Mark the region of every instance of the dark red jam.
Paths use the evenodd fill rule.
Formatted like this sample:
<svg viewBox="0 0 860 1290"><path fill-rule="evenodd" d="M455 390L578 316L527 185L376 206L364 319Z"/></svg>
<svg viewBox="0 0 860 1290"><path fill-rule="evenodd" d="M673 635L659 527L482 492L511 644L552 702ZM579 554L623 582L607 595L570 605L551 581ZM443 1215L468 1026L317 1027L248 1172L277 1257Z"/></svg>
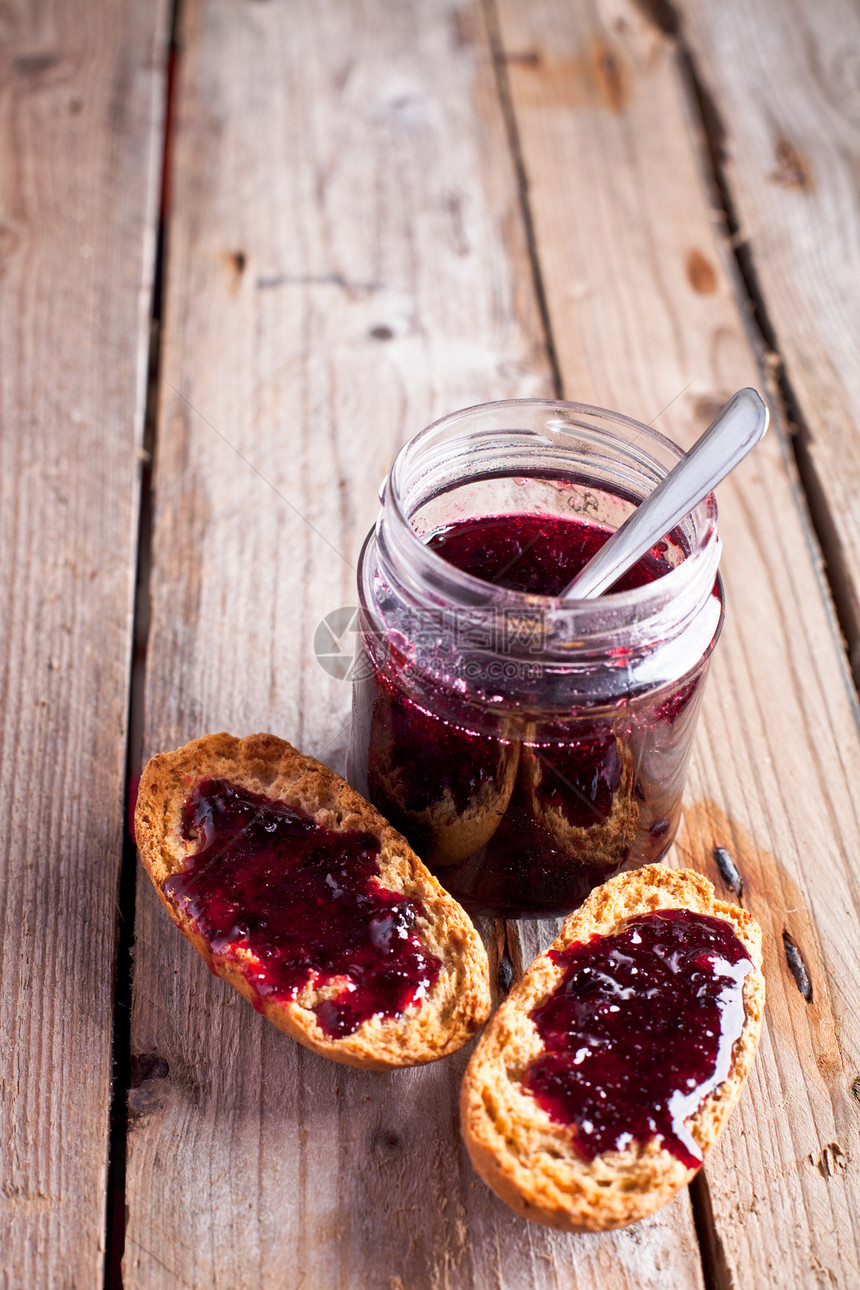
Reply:
<svg viewBox="0 0 860 1290"><path fill-rule="evenodd" d="M631 919L619 933L574 944L550 957L566 969L562 980L547 1001L530 1014L547 1051L526 1069L522 1083L555 1122L572 1126L575 1149L587 1159L655 1138L688 1168L698 1168L703 1156L687 1125L710 1093L727 1078L744 1022L743 981L752 964L747 951L726 921L685 910L670 910Z"/></svg>
<svg viewBox="0 0 860 1290"><path fill-rule="evenodd" d="M556 597L604 544L612 532L604 526L573 518L530 514L475 517L448 526L429 537L428 545L454 566L484 580L512 590ZM612 592L631 590L653 581L670 570L666 557L667 545L665 541L651 550L613 585Z"/></svg>
<svg viewBox="0 0 860 1290"><path fill-rule="evenodd" d="M260 1000L271 998L291 1000L308 984L318 988L334 983L339 987L336 996L314 1007L321 1030L334 1039L349 1035L370 1016L394 1017L421 1000L438 977L441 962L426 949L415 928L420 905L378 885L378 840L369 833L331 830L287 806L225 781L200 780L182 810L183 837L201 844L184 871L167 880L164 894L186 911L216 953L248 951L253 961L237 959Z"/></svg>
<svg viewBox="0 0 860 1290"><path fill-rule="evenodd" d="M353 750L349 767L359 786L404 834L449 890L472 912L506 916L555 914L575 908L593 887L623 868L658 860L671 845L678 823L682 789L706 662L704 658L676 684L639 696L632 692L604 709L549 713L505 707L492 710L474 701L468 675L455 686L405 662L393 642L387 642L387 655L369 650L373 663L356 685ZM544 595L557 595L607 539L611 530L575 517L515 514L464 519L433 534L427 543L455 567L510 589ZM671 568L669 542L661 542L641 559L612 590L628 590L654 582Z"/></svg>

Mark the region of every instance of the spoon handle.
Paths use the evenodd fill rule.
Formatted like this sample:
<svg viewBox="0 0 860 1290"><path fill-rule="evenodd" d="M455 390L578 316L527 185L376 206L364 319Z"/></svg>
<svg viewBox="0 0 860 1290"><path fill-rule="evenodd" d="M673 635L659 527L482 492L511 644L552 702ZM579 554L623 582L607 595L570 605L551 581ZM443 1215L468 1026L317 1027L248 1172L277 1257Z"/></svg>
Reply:
<svg viewBox="0 0 860 1290"><path fill-rule="evenodd" d="M763 437L769 422L768 410L755 389L744 388L734 395L694 445L588 562L561 594L562 599L595 597L604 592L651 547L667 533L704 497L722 480Z"/></svg>

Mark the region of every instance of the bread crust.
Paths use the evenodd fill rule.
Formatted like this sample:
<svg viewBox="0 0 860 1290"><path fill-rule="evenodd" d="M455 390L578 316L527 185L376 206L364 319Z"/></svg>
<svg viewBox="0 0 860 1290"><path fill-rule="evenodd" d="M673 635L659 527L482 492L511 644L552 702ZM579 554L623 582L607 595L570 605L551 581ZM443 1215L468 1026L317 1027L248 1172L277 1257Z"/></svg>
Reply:
<svg viewBox="0 0 860 1290"><path fill-rule="evenodd" d="M257 734L241 739L223 732L199 738L174 751L153 756L142 775L135 815L135 832L141 859L169 916L210 966L280 1029L314 1051L346 1065L379 1069L419 1064L438 1059L462 1047L486 1021L491 1008L487 953L468 916L423 865L402 836L360 795L331 770L271 734ZM349 1035L333 1040L320 1028L313 1007L337 992L337 985L303 987L292 1002L259 996L246 976L241 959L229 951L215 953L189 917L164 893L166 879L184 870L199 842L182 839L181 809L197 782L204 778L221 779L304 812L322 826L337 831L364 830L379 837L379 884L422 903L416 926L428 950L442 961L439 976L425 998L395 1018L371 1017Z"/></svg>
<svg viewBox="0 0 860 1290"><path fill-rule="evenodd" d="M598 1231L624 1226L649 1214L670 1200L696 1174L655 1139L587 1160L574 1151L570 1129L553 1121L519 1081L543 1047L530 1013L560 984L565 968L548 958L549 950L535 960L491 1020L472 1055L461 1090L461 1130L475 1170L506 1203L522 1217L566 1231ZM739 907L715 899L713 885L697 873L652 865L614 877L597 890L570 916L550 950L561 950L575 942L618 931L628 918L662 909L687 909L726 920L754 962L744 981L745 1020L727 1079L710 1094L687 1125L703 1153L713 1144L735 1105L754 1060L761 1029L765 990L762 972L761 931L753 917Z"/></svg>
<svg viewBox="0 0 860 1290"><path fill-rule="evenodd" d="M540 793L547 764L526 742L523 746L522 763L530 810L551 836L563 855L574 864L598 868L610 873L621 866L627 858L638 831L639 807L633 796L634 762L631 748L616 735L616 748L621 768L621 778L613 796L610 813L606 818L588 826L577 826L568 820L563 809L542 801Z"/></svg>
<svg viewBox="0 0 860 1290"><path fill-rule="evenodd" d="M406 828L416 829L418 838L426 837L426 844L421 842L422 852L428 862L437 868L459 864L488 843L499 827L512 796L520 755L519 742L498 742L496 751L497 763L464 809L458 809L450 788L444 788L437 800L418 810L403 805L404 796L390 721L377 712L374 717L378 727L369 767L371 783L375 780L387 800L396 806L392 813Z"/></svg>

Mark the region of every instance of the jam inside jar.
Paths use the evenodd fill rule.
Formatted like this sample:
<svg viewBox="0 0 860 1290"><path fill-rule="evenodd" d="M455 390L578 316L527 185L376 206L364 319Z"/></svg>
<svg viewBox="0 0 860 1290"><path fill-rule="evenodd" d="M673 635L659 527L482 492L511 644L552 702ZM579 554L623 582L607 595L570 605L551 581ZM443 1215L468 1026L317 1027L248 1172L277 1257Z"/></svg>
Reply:
<svg viewBox="0 0 860 1290"><path fill-rule="evenodd" d="M563 914L578 905L592 888L621 870L658 860L673 841L704 677L723 620L715 500L709 496L609 591L595 600L561 601L558 594L614 530L681 457L681 449L653 430L617 414L570 403L516 400L456 412L414 437L397 456L383 492L381 515L362 552L359 574L361 629L355 676L349 777L403 833L448 890L472 912L511 917Z"/></svg>

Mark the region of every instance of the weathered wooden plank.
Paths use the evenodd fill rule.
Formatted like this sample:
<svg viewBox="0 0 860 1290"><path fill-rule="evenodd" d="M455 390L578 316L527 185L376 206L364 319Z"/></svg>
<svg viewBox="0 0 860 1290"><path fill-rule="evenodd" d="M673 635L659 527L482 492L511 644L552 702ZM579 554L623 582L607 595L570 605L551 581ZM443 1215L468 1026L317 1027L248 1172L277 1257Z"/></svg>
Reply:
<svg viewBox="0 0 860 1290"><path fill-rule="evenodd" d="M99 8L74 2L4 5L0 22L0 259L2 383L0 387L0 537L4 582L0 639L0 797L4 804L0 869L0 1282L11 1287L97 1286L103 1277L116 907L124 821L123 794L140 463L163 107L166 4L114 3Z"/></svg>
<svg viewBox="0 0 860 1290"><path fill-rule="evenodd" d="M860 364L856 341L860 325L860 200L856 176L860 159L860 104L856 72L860 51L860 9L849 0L806 4L793 0L777 5L761 0L714 5L697 0L685 0L677 7L683 37L693 56L697 72L716 105L712 127L739 228L737 236L749 252L757 289L763 297L765 328L781 359L797 406L798 444L806 466L805 477L848 638L856 678L860 678L860 439Z"/></svg>
<svg viewBox="0 0 860 1290"><path fill-rule="evenodd" d="M715 661L690 783L685 826L674 856L718 878L712 848L728 847L744 875L744 901L765 927L769 992L767 1031L754 1077L722 1143L706 1168L714 1224L713 1275L720 1286L859 1284L857 1217L860 1207L856 1081L860 1065L860 1022L855 985L860 967L860 891L855 870L860 837L855 788L860 770L856 704L780 426L719 491L729 619ZM700 169L701 139L674 47L634 4L611 0L584 8L546 0L523 6L500 0L501 30L557 354L567 396L619 407L689 444L733 388L761 380L734 293L731 253L712 218ZM782 934L787 933L808 965L813 997L807 1002L789 968ZM712 21L731 22L723 6L715 6ZM798 302L798 329L811 324Z"/></svg>
<svg viewBox="0 0 860 1290"><path fill-rule="evenodd" d="M492 397L549 392L550 382L517 190L480 3L403 5L392 0L304 0L283 7L196 0L184 9L156 488L152 632L148 660L145 754L215 728L271 730L341 766L350 695L312 659L313 629L325 613L354 600L353 560L376 510L376 488L402 438L444 411ZM139 888L132 1042L150 1076L131 1095L125 1285L349 1287L700 1286L700 1265L687 1198L632 1233L577 1241L521 1223L475 1179L459 1144L456 1103L464 1056L430 1068L381 1076L338 1068L291 1044L211 976L171 928L144 878Z"/></svg>

